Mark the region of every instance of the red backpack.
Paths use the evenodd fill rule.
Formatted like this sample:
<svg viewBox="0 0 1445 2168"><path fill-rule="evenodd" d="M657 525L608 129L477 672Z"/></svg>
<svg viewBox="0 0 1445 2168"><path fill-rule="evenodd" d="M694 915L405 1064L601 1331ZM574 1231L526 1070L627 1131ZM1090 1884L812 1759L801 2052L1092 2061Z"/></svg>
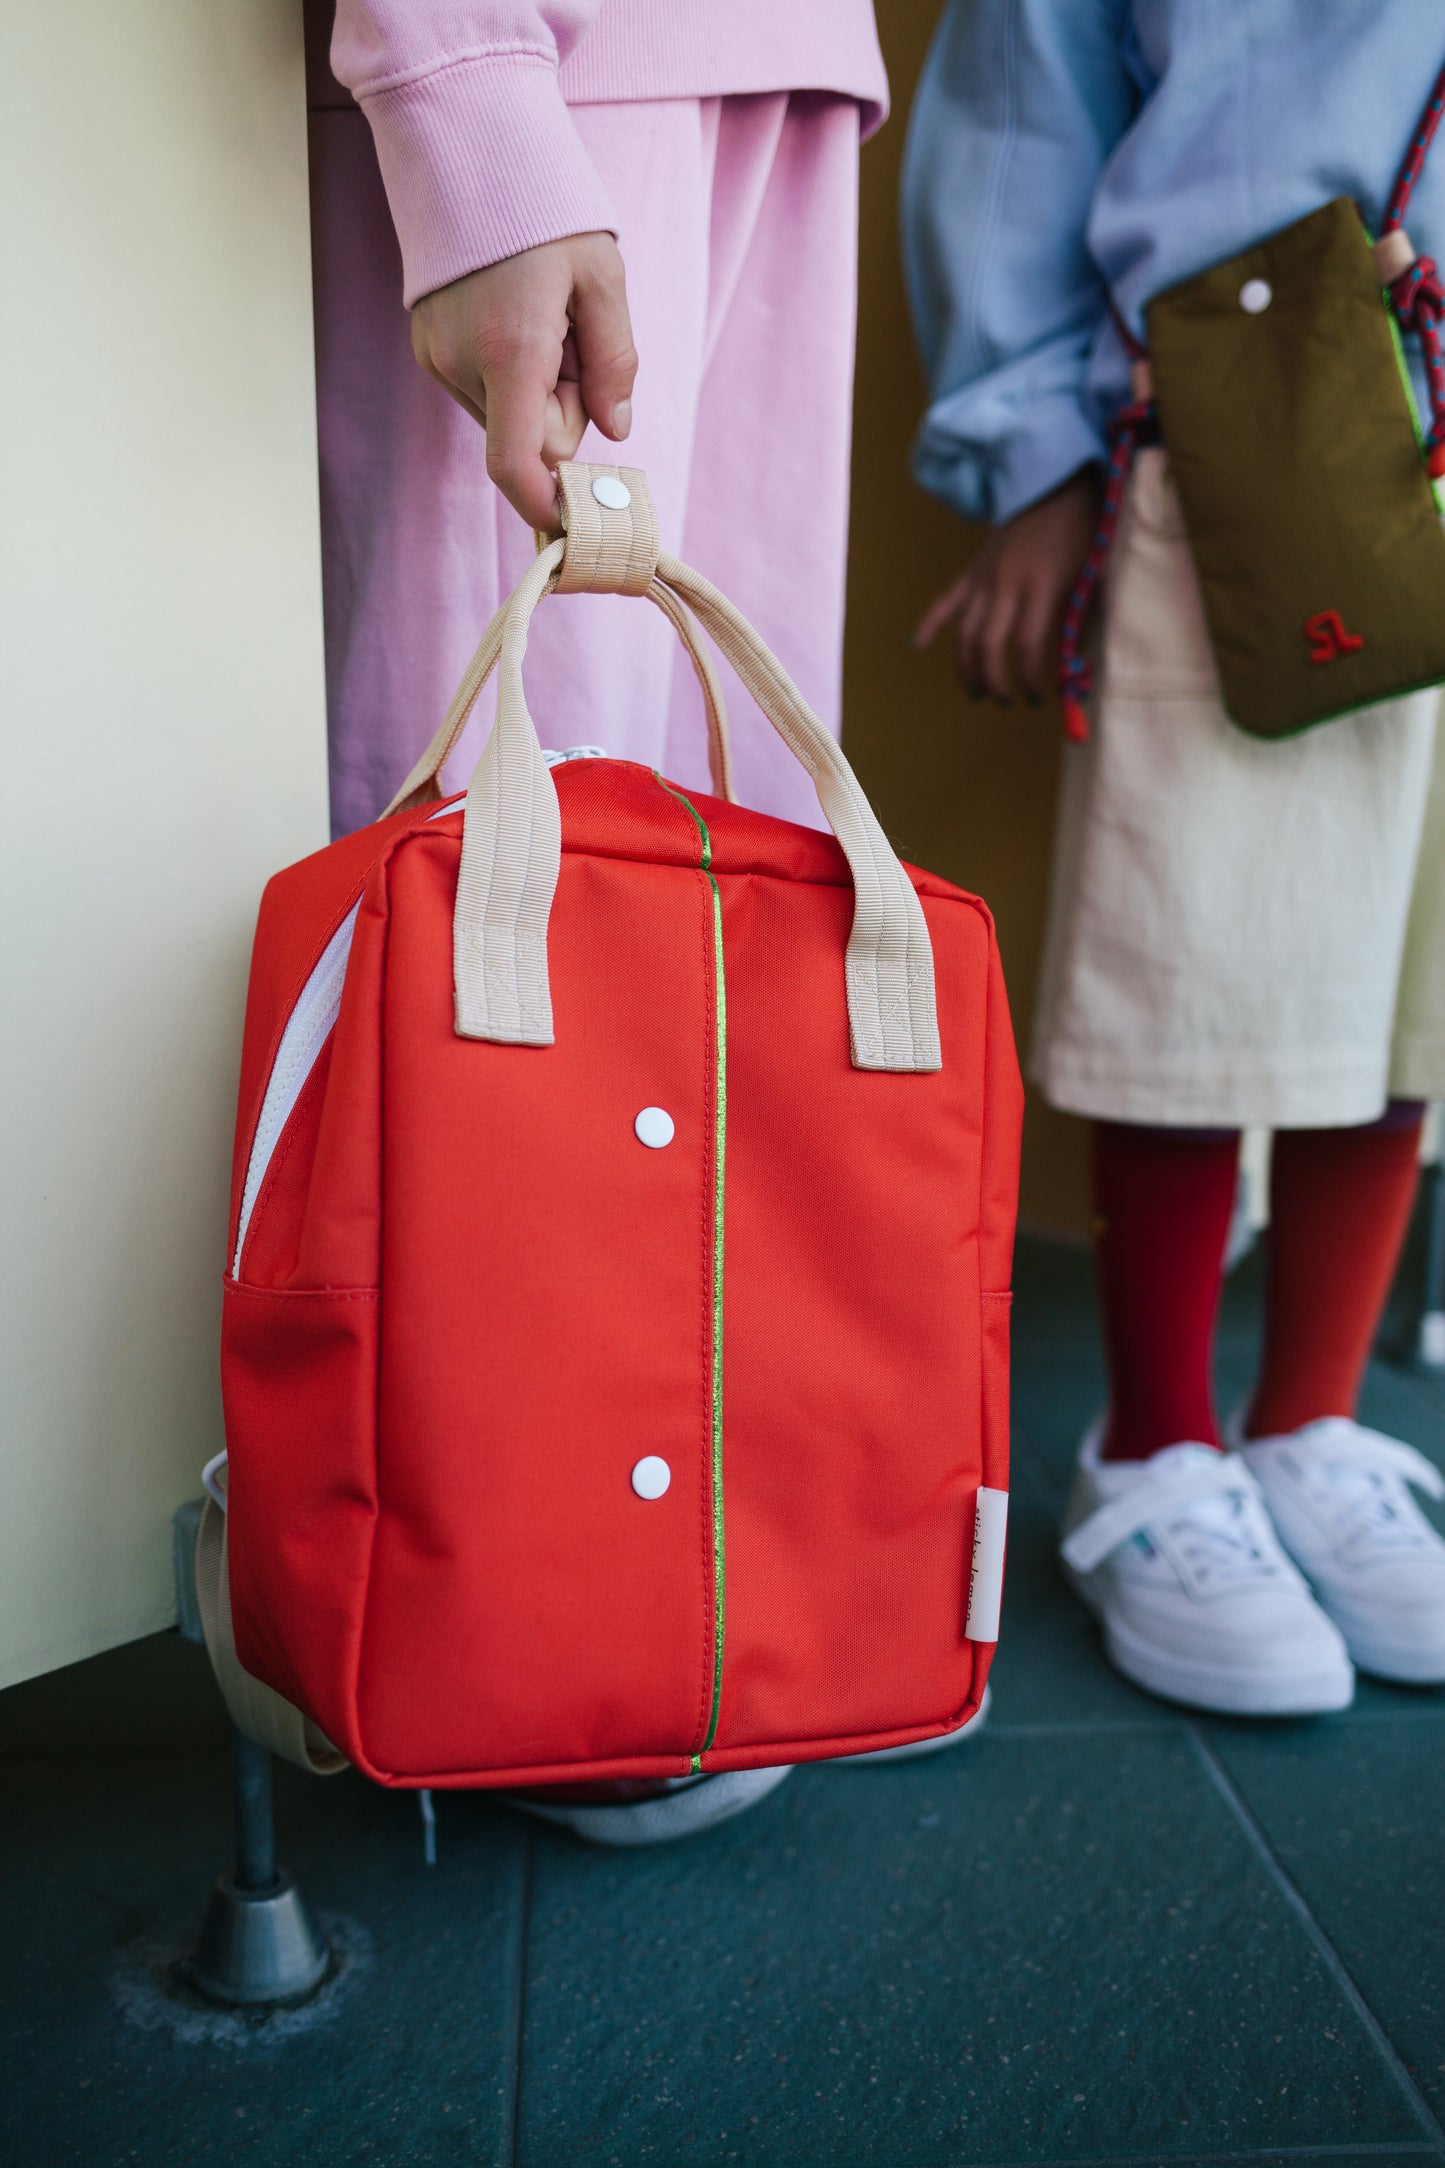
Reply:
<svg viewBox="0 0 1445 2168"><path fill-rule="evenodd" d="M754 634L709 585L660 550L637 470L570 467L561 474L567 538L547 547L489 631L444 726L385 817L273 878L262 899L246 1019L223 1328L227 1466L202 1530L201 1579L213 1656L237 1721L272 1747L321 1770L349 1760L382 1784L467 1787L652 1777L798 1761L911 1742L956 1727L979 1706L996 1635L1007 1477L1008 1312L1022 1098L993 926L982 902L896 860L842 755ZM526 623L544 591L585 588L650 595L682 632L707 694L717 796L684 791L639 765L595 756L547 765L521 696ZM721 703L694 612L815 779L832 836L733 804ZM498 718L466 797L438 804L436 776L493 664L500 663Z"/></svg>

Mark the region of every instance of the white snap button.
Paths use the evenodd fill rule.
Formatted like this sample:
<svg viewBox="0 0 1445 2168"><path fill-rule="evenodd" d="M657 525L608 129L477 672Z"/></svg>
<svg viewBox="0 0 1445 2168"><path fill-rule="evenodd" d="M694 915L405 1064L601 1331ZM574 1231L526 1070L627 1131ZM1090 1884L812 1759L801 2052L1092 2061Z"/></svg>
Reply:
<svg viewBox="0 0 1445 2168"><path fill-rule="evenodd" d="M662 1149L672 1143L675 1133L675 1125L669 1113L660 1107L652 1106L643 1109L637 1114L634 1124L635 1134L641 1143L652 1149Z"/></svg>
<svg viewBox="0 0 1445 2168"><path fill-rule="evenodd" d="M669 1464L660 1456L648 1455L638 1461L631 1471L631 1485L638 1498L649 1501L661 1498L670 1486L671 1474Z"/></svg>
<svg viewBox="0 0 1445 2168"><path fill-rule="evenodd" d="M1272 286L1264 278L1251 278L1240 288L1239 303L1244 311L1251 314L1261 313L1269 307L1273 298Z"/></svg>
<svg viewBox="0 0 1445 2168"><path fill-rule="evenodd" d="M627 509L631 501L631 492L627 485L618 478L610 475L601 475L592 480L591 489L595 500L607 509L620 510Z"/></svg>

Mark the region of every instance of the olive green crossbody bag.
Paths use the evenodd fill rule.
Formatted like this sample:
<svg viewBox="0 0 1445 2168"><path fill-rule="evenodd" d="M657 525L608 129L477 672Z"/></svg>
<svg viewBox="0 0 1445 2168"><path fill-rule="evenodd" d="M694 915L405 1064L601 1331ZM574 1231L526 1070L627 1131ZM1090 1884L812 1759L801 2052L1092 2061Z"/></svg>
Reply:
<svg viewBox="0 0 1445 2168"><path fill-rule="evenodd" d="M1134 447L1159 437L1168 450L1227 714L1244 730L1265 738L1285 737L1365 706L1445 681L1445 542L1433 479L1445 470L1445 370L1438 331L1445 295L1433 260L1417 257L1402 227L1405 208L1442 112L1443 73L1397 181L1381 239L1373 243L1352 200L1340 197L1247 250L1155 296L1146 307L1147 352L1126 338L1134 358L1133 400L1117 422L1100 531L1066 619L1061 678L1070 735L1086 734L1081 702L1090 682L1080 634L1109 545ZM1401 326L1420 333L1433 410L1429 436L1420 433L1400 339Z"/></svg>

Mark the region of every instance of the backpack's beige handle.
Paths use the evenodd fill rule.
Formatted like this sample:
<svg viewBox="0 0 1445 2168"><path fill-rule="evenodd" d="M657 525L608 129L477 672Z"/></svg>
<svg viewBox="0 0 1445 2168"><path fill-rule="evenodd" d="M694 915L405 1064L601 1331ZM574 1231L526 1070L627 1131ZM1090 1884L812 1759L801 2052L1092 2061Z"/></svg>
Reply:
<svg viewBox="0 0 1445 2168"><path fill-rule="evenodd" d="M443 728L392 803L397 807L435 791L435 776L492 666L499 668L496 722L469 785L454 921L455 1027L463 1037L545 1046L554 1040L546 935L560 866L560 808L526 705L521 674L528 628L537 601L554 585L576 535L566 537L543 550L487 633ZM594 587L598 577L615 578L618 592L646 593L664 609L694 654L693 611L814 782L824 814L849 860L856 906L844 967L852 1060L859 1069L931 1072L941 1067L932 948L920 902L844 756L755 631L710 583L668 554L658 554L649 573L649 551L635 544L636 524L619 501L629 529L609 551L589 536L583 577L562 584ZM616 476L630 491L637 472L573 465L561 469L565 502L581 503L591 478Z"/></svg>
<svg viewBox="0 0 1445 2168"><path fill-rule="evenodd" d="M500 656L503 635L510 613L529 615L543 594L555 591L643 592L664 611L678 633L701 686L709 739L709 767L715 796L737 802L724 694L712 658L686 611L652 575L642 587L620 585L628 565L591 561L584 566L589 578L568 577L566 563L574 548L571 534L565 539L545 544L518 588L496 611L467 669L438 731L384 811L388 814L441 796L440 774ZM651 506L641 470L588 467L566 462L562 474L612 477L623 483L635 501ZM620 583L611 589L594 584L610 574Z"/></svg>
<svg viewBox="0 0 1445 2168"><path fill-rule="evenodd" d="M848 859L855 885L855 913L845 961L852 1060L858 1068L929 1073L942 1067L931 940L919 899L839 745L811 711L786 671L734 606L703 577L665 552L658 562L657 578L689 605L765 715L812 778L823 813Z"/></svg>

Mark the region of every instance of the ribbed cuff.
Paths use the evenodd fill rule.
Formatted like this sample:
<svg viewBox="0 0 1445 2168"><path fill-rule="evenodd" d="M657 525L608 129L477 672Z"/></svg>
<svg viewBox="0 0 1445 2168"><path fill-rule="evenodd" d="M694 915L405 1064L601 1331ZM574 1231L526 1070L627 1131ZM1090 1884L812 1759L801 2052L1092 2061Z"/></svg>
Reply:
<svg viewBox="0 0 1445 2168"><path fill-rule="evenodd" d="M582 232L617 230L612 206L574 128L550 61L539 54L508 54L464 60L361 100L373 131L381 171L403 254L405 305L466 274L543 243Z"/></svg>

